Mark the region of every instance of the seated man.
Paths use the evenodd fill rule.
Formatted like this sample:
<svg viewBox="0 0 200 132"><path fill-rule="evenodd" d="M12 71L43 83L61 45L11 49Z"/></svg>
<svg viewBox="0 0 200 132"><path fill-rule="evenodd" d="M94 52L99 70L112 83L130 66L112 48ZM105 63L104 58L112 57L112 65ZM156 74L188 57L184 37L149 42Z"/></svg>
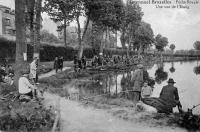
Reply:
<svg viewBox="0 0 200 132"><path fill-rule="evenodd" d="M35 98L35 95L36 87L29 82L28 78L29 74L29 70L24 70L20 73L22 73L22 75L19 79L18 86L20 96L21 95L25 95L30 97L31 98Z"/></svg>

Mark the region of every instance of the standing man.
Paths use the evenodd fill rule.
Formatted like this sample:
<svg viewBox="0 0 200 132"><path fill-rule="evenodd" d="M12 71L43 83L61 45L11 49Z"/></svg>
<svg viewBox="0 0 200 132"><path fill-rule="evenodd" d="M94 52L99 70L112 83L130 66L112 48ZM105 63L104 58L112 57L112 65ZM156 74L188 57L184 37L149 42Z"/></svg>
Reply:
<svg viewBox="0 0 200 132"><path fill-rule="evenodd" d="M37 62L38 58L36 57L34 57L34 58L30 65L30 78L33 79L33 80L36 84L36 78L37 74L36 76L37 72Z"/></svg>
<svg viewBox="0 0 200 132"><path fill-rule="evenodd" d="M59 62L58 57L55 57L54 64L54 68L56 72L57 73L59 66Z"/></svg>
<svg viewBox="0 0 200 132"><path fill-rule="evenodd" d="M60 58L60 66L61 72L63 69L63 67L64 59L62 55Z"/></svg>
<svg viewBox="0 0 200 132"><path fill-rule="evenodd" d="M86 69L86 57L84 55L81 60L82 61L83 69Z"/></svg>
<svg viewBox="0 0 200 132"><path fill-rule="evenodd" d="M137 67L137 68L133 74L132 79L130 79L134 82L133 91L133 100L135 101L139 101L141 98L141 91L143 84L143 80L144 82L143 77L143 65L142 64L138 64Z"/></svg>

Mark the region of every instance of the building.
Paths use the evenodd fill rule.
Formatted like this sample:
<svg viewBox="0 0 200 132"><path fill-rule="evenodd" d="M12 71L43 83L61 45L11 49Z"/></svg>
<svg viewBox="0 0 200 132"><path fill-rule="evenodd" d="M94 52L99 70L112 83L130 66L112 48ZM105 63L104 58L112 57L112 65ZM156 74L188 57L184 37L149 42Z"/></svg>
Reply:
<svg viewBox="0 0 200 132"><path fill-rule="evenodd" d="M11 8L1 5L0 6L0 37L6 38L6 39L15 41L16 39L16 34L15 19L15 11L13 10L11 10ZM27 37L29 33L30 35L30 31L28 27L27 26L26 31ZM43 22L42 16L40 22L41 28L42 30L42 20ZM30 41L28 37L27 40L28 41Z"/></svg>
<svg viewBox="0 0 200 132"><path fill-rule="evenodd" d="M0 5L0 37L3 37L9 40L14 40L16 39L15 34L16 36L15 20L15 11L10 9L9 7L4 6Z"/></svg>

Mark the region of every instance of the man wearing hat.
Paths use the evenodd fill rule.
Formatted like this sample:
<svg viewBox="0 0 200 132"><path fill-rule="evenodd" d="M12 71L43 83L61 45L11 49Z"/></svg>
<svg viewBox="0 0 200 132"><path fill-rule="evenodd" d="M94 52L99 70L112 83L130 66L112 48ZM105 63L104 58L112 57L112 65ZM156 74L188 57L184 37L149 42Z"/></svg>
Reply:
<svg viewBox="0 0 200 132"><path fill-rule="evenodd" d="M169 78L168 83L168 85L164 86L161 91L160 96L160 100L161 98L164 102L165 100L166 106L170 107L169 108L169 112L172 113L173 111L173 107L176 107L178 104L179 111L180 111L182 107L179 100L179 96L178 91L176 87L174 87L174 84L177 82L173 82L175 81L171 78Z"/></svg>
<svg viewBox="0 0 200 132"><path fill-rule="evenodd" d="M137 67L137 68L133 74L132 78L131 79L132 82L134 82L133 91L133 100L135 101L139 101L141 97L140 94L141 96L141 91L144 80L143 77L143 65L142 64L138 64Z"/></svg>

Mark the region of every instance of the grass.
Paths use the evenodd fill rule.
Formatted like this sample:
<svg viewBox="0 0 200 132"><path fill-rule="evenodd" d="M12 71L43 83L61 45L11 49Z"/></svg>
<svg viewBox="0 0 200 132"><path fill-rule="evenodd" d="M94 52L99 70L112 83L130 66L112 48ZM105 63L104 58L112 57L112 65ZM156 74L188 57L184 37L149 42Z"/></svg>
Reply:
<svg viewBox="0 0 200 132"><path fill-rule="evenodd" d="M52 129L55 116L52 112L52 110L48 108L45 108L42 104L42 102L31 102L23 103L18 100L20 99L17 99L13 100L16 95L17 95L17 89L15 86L11 86L3 83L0 83L0 131L18 132L37 131L44 132L49 131ZM51 69L45 67L41 73L46 72L47 72Z"/></svg>

